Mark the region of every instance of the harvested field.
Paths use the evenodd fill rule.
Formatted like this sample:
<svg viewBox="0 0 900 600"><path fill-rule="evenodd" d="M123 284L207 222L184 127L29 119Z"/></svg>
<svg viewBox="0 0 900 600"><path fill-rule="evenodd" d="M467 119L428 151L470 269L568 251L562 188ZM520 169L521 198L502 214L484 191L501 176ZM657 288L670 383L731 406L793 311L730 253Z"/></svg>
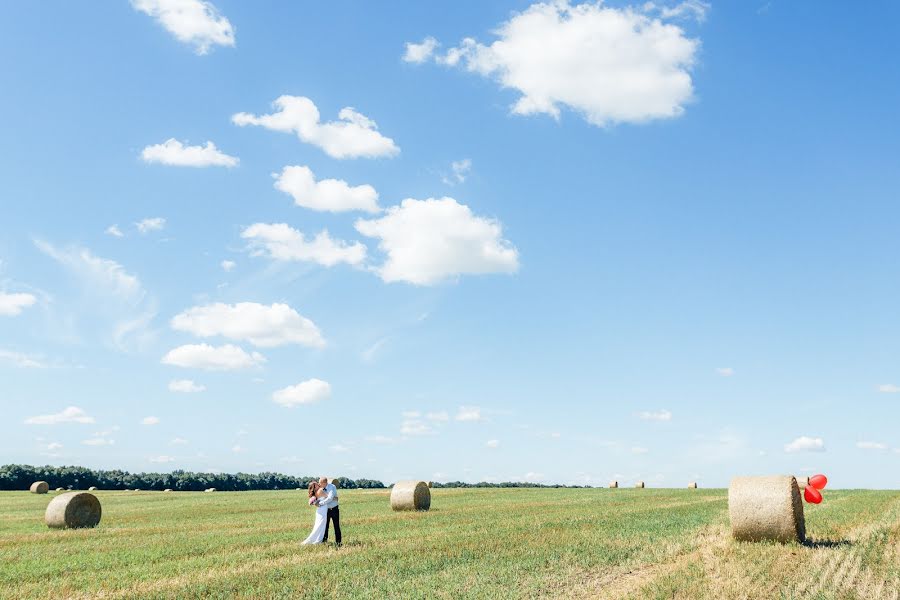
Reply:
<svg viewBox="0 0 900 600"><path fill-rule="evenodd" d="M344 548L298 546L312 525L312 511L295 491L223 493L95 492L103 505L103 520L97 529L50 531L42 521L49 497L20 492L0 492L0 598L46 598L48 588L59 598L334 597L396 597L431 598L510 598L550 596L564 598L894 598L900 588L900 491L830 491L822 505L805 507L809 544L741 543L730 539L725 489L456 490L432 489L432 509L426 513L391 511L388 491L343 490L340 495Z"/></svg>

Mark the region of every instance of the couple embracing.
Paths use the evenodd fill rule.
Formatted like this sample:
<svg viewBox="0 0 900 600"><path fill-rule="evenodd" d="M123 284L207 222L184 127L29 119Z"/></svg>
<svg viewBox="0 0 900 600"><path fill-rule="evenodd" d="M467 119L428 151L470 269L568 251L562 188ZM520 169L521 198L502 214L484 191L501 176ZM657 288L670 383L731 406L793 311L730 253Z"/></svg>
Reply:
<svg viewBox="0 0 900 600"><path fill-rule="evenodd" d="M308 487L309 505L316 507L316 512L313 530L307 539L301 543L305 545L327 542L330 523L333 521L336 547L342 546L338 497L336 486L328 481L325 476L316 481L311 481Z"/></svg>

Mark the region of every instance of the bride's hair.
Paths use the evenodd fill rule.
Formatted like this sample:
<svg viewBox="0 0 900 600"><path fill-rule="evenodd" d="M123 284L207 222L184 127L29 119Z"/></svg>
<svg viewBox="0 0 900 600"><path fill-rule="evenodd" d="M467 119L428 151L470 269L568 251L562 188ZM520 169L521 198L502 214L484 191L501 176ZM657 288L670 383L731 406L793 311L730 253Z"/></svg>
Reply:
<svg viewBox="0 0 900 600"><path fill-rule="evenodd" d="M308 486L308 494L310 498L311 498L316 495L317 487L317 482L313 481L311 481Z"/></svg>

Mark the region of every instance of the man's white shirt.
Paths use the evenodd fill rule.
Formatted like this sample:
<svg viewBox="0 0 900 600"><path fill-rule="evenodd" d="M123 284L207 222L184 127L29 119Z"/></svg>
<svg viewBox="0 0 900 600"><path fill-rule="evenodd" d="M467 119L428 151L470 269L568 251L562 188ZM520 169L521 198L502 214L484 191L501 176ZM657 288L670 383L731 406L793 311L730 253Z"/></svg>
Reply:
<svg viewBox="0 0 900 600"><path fill-rule="evenodd" d="M318 505L321 506L325 506L329 509L335 508L339 505L338 500L337 488L334 484L328 483L324 488L326 495L324 498L320 499Z"/></svg>

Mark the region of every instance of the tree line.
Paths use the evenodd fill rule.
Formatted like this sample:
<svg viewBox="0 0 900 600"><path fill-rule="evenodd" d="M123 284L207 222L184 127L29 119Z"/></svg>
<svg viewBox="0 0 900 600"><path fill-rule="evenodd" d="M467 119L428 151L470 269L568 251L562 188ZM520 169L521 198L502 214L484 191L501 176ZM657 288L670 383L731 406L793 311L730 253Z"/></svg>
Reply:
<svg viewBox="0 0 900 600"><path fill-rule="evenodd" d="M151 490L202 491L208 488L215 488L220 491L270 490L304 488L319 477L306 476L300 477L270 472L254 474L242 473L231 474L194 472L179 470L168 473L132 473L121 470L96 470L75 466L35 466L15 464L0 466L0 491L27 490L34 481L46 481L52 490L58 487L75 490L95 487L105 490L119 490L132 489ZM432 482L433 488L561 488L582 486L549 485L530 482L471 483L455 481L443 483ZM391 487L378 480L337 477L334 482L340 489L384 489Z"/></svg>

